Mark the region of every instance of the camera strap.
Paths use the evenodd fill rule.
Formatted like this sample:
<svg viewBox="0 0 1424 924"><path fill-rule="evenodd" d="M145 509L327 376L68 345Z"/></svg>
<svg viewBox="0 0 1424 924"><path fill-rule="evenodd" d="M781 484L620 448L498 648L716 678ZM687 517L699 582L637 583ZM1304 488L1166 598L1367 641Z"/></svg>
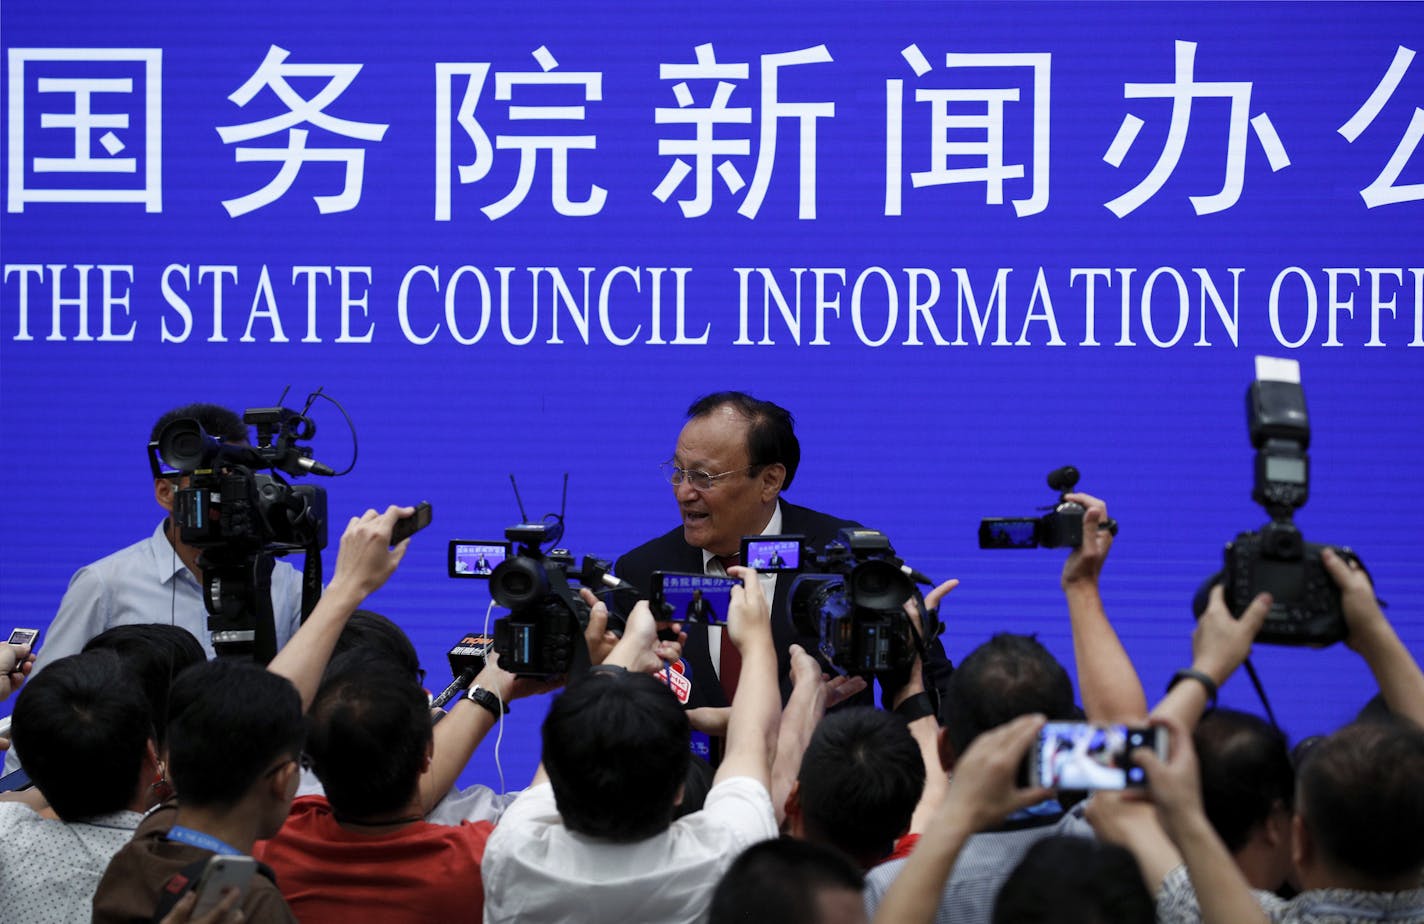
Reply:
<svg viewBox="0 0 1424 924"><path fill-rule="evenodd" d="M322 593L322 575L323 569L320 549L314 546L309 546L304 549L304 564L302 580L302 597L300 622L305 623L319 601Z"/></svg>
<svg viewBox="0 0 1424 924"><path fill-rule="evenodd" d="M1281 730L1270 704L1263 685L1249 657L1244 662L1244 666L1263 706L1269 721L1277 730Z"/></svg>

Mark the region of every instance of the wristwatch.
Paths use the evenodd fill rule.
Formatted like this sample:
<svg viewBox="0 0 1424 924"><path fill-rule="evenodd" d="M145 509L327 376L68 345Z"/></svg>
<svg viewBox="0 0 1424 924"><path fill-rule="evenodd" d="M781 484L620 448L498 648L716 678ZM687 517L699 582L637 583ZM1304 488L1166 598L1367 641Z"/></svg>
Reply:
<svg viewBox="0 0 1424 924"><path fill-rule="evenodd" d="M495 693L476 684L468 690L467 697L476 704L487 710L498 720L503 714L509 714L509 709Z"/></svg>

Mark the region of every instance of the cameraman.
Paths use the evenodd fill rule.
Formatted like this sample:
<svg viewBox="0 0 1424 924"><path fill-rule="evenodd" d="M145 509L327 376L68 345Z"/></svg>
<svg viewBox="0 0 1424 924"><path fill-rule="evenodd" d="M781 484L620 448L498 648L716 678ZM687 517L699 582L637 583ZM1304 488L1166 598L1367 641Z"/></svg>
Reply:
<svg viewBox="0 0 1424 924"><path fill-rule="evenodd" d="M114 625L160 622L184 627L199 640L209 658L214 657L203 599L203 575L198 564L199 550L181 542L171 515L176 491L185 486L186 476L163 473L151 456L155 499L167 515L151 536L80 569L72 577L57 614L47 630L34 670L38 671L55 659L79 652L88 640ZM206 432L232 445L247 445L248 429L239 415L219 405L196 403L164 413L154 426L149 441L155 441L170 422L184 418L196 418ZM286 562L277 562L271 574L271 595L278 648L286 643L299 626L302 594L301 574Z"/></svg>

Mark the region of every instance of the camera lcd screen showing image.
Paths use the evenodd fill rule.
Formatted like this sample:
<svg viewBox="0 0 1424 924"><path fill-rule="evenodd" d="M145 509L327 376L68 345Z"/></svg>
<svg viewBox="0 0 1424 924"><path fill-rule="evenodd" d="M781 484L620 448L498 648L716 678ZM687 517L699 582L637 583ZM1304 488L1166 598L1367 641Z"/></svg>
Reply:
<svg viewBox="0 0 1424 924"><path fill-rule="evenodd" d="M1100 725L1071 722L1050 722L1045 725L1038 737L1032 757L1034 783L1048 788L1074 790L1120 789L1145 786L1145 771L1132 763L1128 755L1136 748L1147 747L1157 750L1158 732L1152 728L1132 728L1119 724Z"/></svg>
<svg viewBox="0 0 1424 924"><path fill-rule="evenodd" d="M801 566L804 536L779 535L775 536L743 537L741 559L742 563L760 572L774 572L798 570Z"/></svg>
<svg viewBox="0 0 1424 924"><path fill-rule="evenodd" d="M449 545L448 562L448 572L450 577L487 579L495 568L510 556L511 544L507 542L500 542L472 540L452 540Z"/></svg>
<svg viewBox="0 0 1424 924"><path fill-rule="evenodd" d="M1038 520L1034 518L987 518L982 520L979 529L979 548L984 549L994 549L1035 548L1039 545L1036 532Z"/></svg>
<svg viewBox="0 0 1424 924"><path fill-rule="evenodd" d="M739 580L725 576L654 572L653 610L655 618L690 623L725 624L730 606L732 588L741 584Z"/></svg>

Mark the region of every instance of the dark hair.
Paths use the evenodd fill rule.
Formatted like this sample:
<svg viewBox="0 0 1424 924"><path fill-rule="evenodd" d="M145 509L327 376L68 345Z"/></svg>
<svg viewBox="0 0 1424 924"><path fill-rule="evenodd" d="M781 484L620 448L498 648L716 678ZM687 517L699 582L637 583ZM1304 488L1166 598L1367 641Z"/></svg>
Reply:
<svg viewBox="0 0 1424 924"><path fill-rule="evenodd" d="M1032 845L1001 887L993 908L992 924L1151 924L1157 919L1154 899L1145 886L1138 863L1128 850L1118 845L1083 837L1058 835L1041 839Z"/></svg>
<svg viewBox="0 0 1424 924"><path fill-rule="evenodd" d="M83 647L82 651L105 650L114 652L125 666L139 681L150 706L150 714L160 749L164 746L170 688L177 675L187 668L206 660L206 655L198 639L184 627L160 623L115 625L90 639Z"/></svg>
<svg viewBox="0 0 1424 924"><path fill-rule="evenodd" d="M701 810L715 780L715 770L707 760L695 754L690 756L681 799L677 804L674 811L674 818L680 818Z"/></svg>
<svg viewBox="0 0 1424 924"><path fill-rule="evenodd" d="M207 434L228 443L246 443L248 439L248 429L241 416L226 407L209 403L193 403L169 411L160 417L151 430L150 441L157 441L165 427L174 421L185 418L195 418Z"/></svg>
<svg viewBox="0 0 1424 924"><path fill-rule="evenodd" d="M178 676L171 690L168 741L170 778L181 802L197 806L229 807L238 802L279 757L298 757L304 734L301 700L290 680L247 661L220 659L191 667Z"/></svg>
<svg viewBox="0 0 1424 924"><path fill-rule="evenodd" d="M758 843L745 850L730 866L713 893L710 903L708 924L815 924L820 920L818 894L827 890L842 890L859 893L864 885L861 873L842 853L823 845L791 838L779 838Z"/></svg>
<svg viewBox="0 0 1424 924"><path fill-rule="evenodd" d="M137 680L112 651L91 651L58 659L22 687L12 715L11 737L27 772L61 820L76 821L129 808L137 790L147 745L153 735L149 704Z"/></svg>
<svg viewBox="0 0 1424 924"><path fill-rule="evenodd" d="M923 756L903 717L868 707L859 707L831 713L817 726L803 755L798 776L799 803L808 838L835 846L866 866L875 864L893 851L895 838L905 832L923 791L926 775Z"/></svg>
<svg viewBox="0 0 1424 924"><path fill-rule="evenodd" d="M794 431L794 419L789 411L771 402L757 399L738 391L724 391L706 395L693 402L687 410L687 419L706 417L722 406L729 406L749 422L747 452L750 465L758 469L778 462L784 466L786 474L781 487L783 491L789 488L799 465L800 445Z"/></svg>
<svg viewBox="0 0 1424 924"><path fill-rule="evenodd" d="M409 673L358 648L334 659L316 696L309 717L305 749L334 813L358 820L404 809L417 789L432 731L426 696Z"/></svg>
<svg viewBox="0 0 1424 924"><path fill-rule="evenodd" d="M998 633L972 651L951 673L942 701L940 719L957 757L961 757L975 737L1022 715L1041 713L1051 720L1071 720L1082 716L1075 704L1073 685L1065 669L1034 636Z"/></svg>
<svg viewBox="0 0 1424 924"><path fill-rule="evenodd" d="M1424 863L1424 777L1424 730L1405 720L1390 723L1377 720L1349 725L1316 744L1306 755L1298 771L1297 810L1323 856L1334 865L1370 879L1389 880L1417 871Z"/></svg>
<svg viewBox="0 0 1424 924"><path fill-rule="evenodd" d="M399 625L383 615L369 610L359 609L353 612L336 640L327 672L329 676L339 656L349 651L364 650L372 653L405 673L411 678L417 678L420 669L419 658L413 643Z"/></svg>
<svg viewBox="0 0 1424 924"><path fill-rule="evenodd" d="M1199 758L1204 809L1208 819L1229 850L1235 852L1245 845L1252 830L1266 821L1277 804L1290 810L1293 804L1295 780L1287 739L1283 732L1257 716L1231 709L1219 708L1204 715L1193 735L1193 743Z"/></svg>
<svg viewBox="0 0 1424 924"><path fill-rule="evenodd" d="M577 680L552 702L542 727L542 758L564 823L570 831L617 842L639 841L665 830L671 823L678 789L686 779L691 731L686 715L668 689L652 677L641 673L594 671Z"/></svg>

